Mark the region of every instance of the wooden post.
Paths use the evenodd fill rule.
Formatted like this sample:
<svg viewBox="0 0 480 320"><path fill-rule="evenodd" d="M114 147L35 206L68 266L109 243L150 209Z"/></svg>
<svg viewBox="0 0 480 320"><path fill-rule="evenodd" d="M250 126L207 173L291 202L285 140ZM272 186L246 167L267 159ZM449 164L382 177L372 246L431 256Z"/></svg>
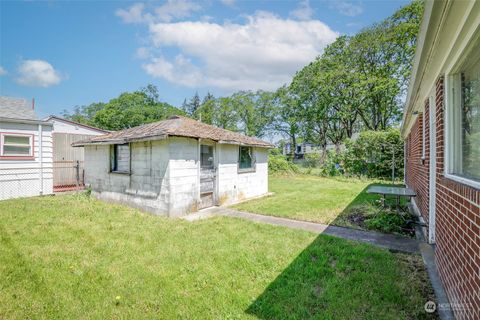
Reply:
<svg viewBox="0 0 480 320"><path fill-rule="evenodd" d="M80 183L79 179L80 181L79 166L79 162L77 159L75 168L76 170L76 188L77 192L79 189Z"/></svg>

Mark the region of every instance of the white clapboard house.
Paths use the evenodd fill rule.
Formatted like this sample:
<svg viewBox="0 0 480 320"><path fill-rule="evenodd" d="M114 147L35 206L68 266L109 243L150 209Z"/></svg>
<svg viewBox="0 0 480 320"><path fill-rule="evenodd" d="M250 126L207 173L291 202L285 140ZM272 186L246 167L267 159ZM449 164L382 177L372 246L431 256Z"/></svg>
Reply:
<svg viewBox="0 0 480 320"><path fill-rule="evenodd" d="M0 97L0 200L12 198L51 194L53 190L52 147L52 134L53 124L49 122L38 119L33 108L33 104L24 99L5 97Z"/></svg>

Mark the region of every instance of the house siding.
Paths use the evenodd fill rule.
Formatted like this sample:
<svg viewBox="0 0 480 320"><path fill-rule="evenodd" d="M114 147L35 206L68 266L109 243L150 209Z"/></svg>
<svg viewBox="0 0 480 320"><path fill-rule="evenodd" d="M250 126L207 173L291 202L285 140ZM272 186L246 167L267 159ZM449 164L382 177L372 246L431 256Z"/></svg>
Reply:
<svg viewBox="0 0 480 320"><path fill-rule="evenodd" d="M53 193L52 146L52 127L47 125L42 125L42 165L40 165L39 142L39 130L38 125L7 122L0 122L0 132L5 133L10 133L31 134L33 137L33 158L24 160L0 159L0 200L22 197L26 197L51 194ZM43 180L43 185L40 181Z"/></svg>

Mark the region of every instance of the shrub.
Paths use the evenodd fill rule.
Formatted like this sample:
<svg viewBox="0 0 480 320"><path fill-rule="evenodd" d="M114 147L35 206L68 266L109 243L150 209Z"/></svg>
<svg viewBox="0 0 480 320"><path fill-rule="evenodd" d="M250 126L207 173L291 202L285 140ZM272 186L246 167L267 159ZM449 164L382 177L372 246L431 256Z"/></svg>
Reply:
<svg viewBox="0 0 480 320"><path fill-rule="evenodd" d="M337 176L343 174L344 172L342 165L343 159L343 155L341 152L337 152L333 150L328 150L323 162L321 166L321 171L322 175L329 176Z"/></svg>
<svg viewBox="0 0 480 320"><path fill-rule="evenodd" d="M354 141L350 140L346 141L346 149L343 156L343 166L346 173L352 175L363 175L376 178L390 178L392 173L393 153L395 158L395 177L399 177L403 176L404 154L403 142L398 129L390 129L385 131L365 131L361 133L358 139Z"/></svg>
<svg viewBox="0 0 480 320"><path fill-rule="evenodd" d="M271 155L269 158L268 165L269 169L269 173L299 173L300 171L297 165L289 161L282 155Z"/></svg>
<svg viewBox="0 0 480 320"><path fill-rule="evenodd" d="M411 229L410 222L414 219L409 215L404 216L396 212L388 211L381 211L371 217L366 219L364 223L367 229L380 231L382 232L389 233L408 234L412 232L412 227Z"/></svg>
<svg viewBox="0 0 480 320"><path fill-rule="evenodd" d="M312 168L317 167L321 165L321 153L307 153L309 154L305 154L304 157L303 166L308 168Z"/></svg>

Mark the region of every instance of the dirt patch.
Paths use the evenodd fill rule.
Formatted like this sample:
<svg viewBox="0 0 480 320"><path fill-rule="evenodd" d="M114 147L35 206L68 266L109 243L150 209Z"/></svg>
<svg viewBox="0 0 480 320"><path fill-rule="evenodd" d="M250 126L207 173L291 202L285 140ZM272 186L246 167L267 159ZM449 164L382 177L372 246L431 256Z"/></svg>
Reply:
<svg viewBox="0 0 480 320"><path fill-rule="evenodd" d="M362 228L364 228L364 222L366 218L363 214L356 212L352 214L351 214L347 217L348 221L354 225L356 225Z"/></svg>

